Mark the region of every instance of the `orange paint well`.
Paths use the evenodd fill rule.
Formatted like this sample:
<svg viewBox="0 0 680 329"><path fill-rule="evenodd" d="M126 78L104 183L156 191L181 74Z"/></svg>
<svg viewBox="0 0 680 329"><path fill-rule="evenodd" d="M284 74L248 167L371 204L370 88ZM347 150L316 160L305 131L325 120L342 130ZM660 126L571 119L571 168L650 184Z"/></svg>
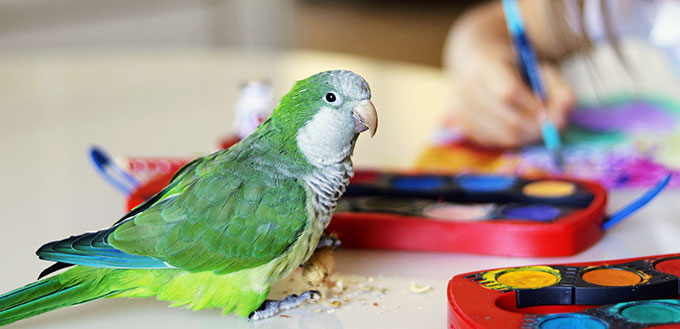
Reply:
<svg viewBox="0 0 680 329"><path fill-rule="evenodd" d="M642 283L645 278L643 274L631 270L620 268L598 268L596 269L590 270L584 273L581 277L584 281L594 284L604 286L630 286Z"/></svg>

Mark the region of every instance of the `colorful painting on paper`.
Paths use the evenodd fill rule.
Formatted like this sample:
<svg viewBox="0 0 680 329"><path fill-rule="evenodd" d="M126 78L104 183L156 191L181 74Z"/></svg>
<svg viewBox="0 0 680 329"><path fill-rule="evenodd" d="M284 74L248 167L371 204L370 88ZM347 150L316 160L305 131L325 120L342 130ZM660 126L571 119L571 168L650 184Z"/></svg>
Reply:
<svg viewBox="0 0 680 329"><path fill-rule="evenodd" d="M466 143L463 136L451 128L443 128L438 134L435 144L422 153L417 163L418 169L454 172L498 173L527 175L559 174L599 181L608 188L639 187L651 186L669 173L674 173L670 186L680 187L680 105L660 97L650 97L642 99L620 96L599 102L604 105L582 104L570 114L570 125L563 134L565 165L562 172L557 169L544 147L539 144L525 147L518 150L506 151L482 149Z"/></svg>

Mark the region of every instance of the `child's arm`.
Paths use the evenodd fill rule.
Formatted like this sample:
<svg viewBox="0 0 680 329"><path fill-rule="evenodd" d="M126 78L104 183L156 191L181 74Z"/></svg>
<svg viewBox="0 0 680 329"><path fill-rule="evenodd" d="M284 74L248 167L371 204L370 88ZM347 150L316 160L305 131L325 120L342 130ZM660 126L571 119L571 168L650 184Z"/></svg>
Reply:
<svg viewBox="0 0 680 329"><path fill-rule="evenodd" d="M522 79L518 70L516 60L509 38L500 1L494 2L474 9L465 14L454 26L449 36L444 61L453 79L453 94L451 108L456 121L465 131L468 137L479 144L495 147L515 147L540 139L539 102ZM552 61L558 60L567 53L577 49L576 41L570 44L552 36L550 24L551 17L546 17L545 0L523 0L520 4L528 34L542 62L541 68L548 95L546 107L553 121L560 127L564 126L567 113L574 103L574 97L571 89L560 76Z"/></svg>

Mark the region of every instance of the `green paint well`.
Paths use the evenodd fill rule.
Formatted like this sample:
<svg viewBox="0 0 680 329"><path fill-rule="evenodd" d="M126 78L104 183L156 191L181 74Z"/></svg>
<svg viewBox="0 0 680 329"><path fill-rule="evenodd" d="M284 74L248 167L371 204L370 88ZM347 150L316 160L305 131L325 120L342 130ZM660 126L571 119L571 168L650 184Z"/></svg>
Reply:
<svg viewBox="0 0 680 329"><path fill-rule="evenodd" d="M625 308L620 311L621 316L632 322L645 323L647 324L652 323L676 323L680 322L680 308L678 305L663 303L644 303L630 306Z"/></svg>

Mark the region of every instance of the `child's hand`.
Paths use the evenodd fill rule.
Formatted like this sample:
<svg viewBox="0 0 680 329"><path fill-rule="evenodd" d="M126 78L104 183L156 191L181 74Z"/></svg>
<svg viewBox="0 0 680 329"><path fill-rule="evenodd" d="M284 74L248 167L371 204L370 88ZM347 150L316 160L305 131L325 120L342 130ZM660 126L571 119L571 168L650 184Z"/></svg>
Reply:
<svg viewBox="0 0 680 329"><path fill-rule="evenodd" d="M541 104L519 74L516 64L494 58L479 59L469 67L459 69L454 82L451 108L454 121L461 126L469 139L483 146L492 147L511 148L540 140ZM547 64L541 64L541 72L547 93L546 109L550 118L559 129L563 128L566 122L568 112L574 104L574 96L570 87L561 77L554 66Z"/></svg>

